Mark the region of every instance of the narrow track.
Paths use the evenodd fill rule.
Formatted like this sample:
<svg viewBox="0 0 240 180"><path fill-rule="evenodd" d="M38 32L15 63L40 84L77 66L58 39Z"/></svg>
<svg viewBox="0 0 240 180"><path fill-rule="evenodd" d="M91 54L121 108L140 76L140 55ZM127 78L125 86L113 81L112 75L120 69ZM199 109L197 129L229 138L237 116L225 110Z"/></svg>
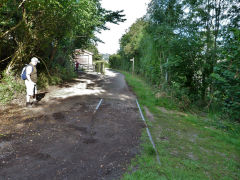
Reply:
<svg viewBox="0 0 240 180"><path fill-rule="evenodd" d="M8 138L0 139L0 179L21 180L21 179L42 180L64 179L73 180L77 179L84 180L119 179L123 175L132 159L139 153L139 147L141 132L145 126L141 119L136 103L134 94L128 88L122 74L111 71L107 71L107 75L102 78L93 74L80 74L80 79L75 81L71 84L67 84L58 91L51 93L56 96L49 95L51 101L47 101L41 106L24 113L18 113L7 120L11 123L11 129L3 128L8 130ZM82 78L91 82L86 90L79 89L78 83L83 81ZM20 108L18 112L24 112Z"/></svg>

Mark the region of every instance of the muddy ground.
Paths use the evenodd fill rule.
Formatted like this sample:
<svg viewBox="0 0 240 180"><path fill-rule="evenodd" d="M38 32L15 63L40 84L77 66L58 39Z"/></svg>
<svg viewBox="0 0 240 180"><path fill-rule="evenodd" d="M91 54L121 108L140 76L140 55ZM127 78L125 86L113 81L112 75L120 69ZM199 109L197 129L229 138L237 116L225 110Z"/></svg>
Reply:
<svg viewBox="0 0 240 180"><path fill-rule="evenodd" d="M0 179L27 179L32 180L39 179L43 180L47 179L51 180L56 179L81 179L85 180L112 179L120 179L130 162L139 152L139 140L143 126L135 101L137 99L127 86L123 75L113 71L107 70L105 76L92 73L79 73L79 78L67 83L63 84L59 87L51 87L48 91L40 92L39 95L40 102L36 107L30 108L26 108L21 105L12 105L1 110L0 119ZM102 98L102 102L97 111L96 108Z"/></svg>

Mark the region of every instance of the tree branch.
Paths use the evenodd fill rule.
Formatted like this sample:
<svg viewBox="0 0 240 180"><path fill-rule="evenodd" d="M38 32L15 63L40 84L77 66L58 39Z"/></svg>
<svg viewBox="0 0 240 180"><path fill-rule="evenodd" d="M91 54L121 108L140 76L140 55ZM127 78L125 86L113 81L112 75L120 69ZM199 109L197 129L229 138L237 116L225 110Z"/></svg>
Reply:
<svg viewBox="0 0 240 180"><path fill-rule="evenodd" d="M0 40L1 39L12 31L14 30L21 25L23 21L21 20L18 24L7 31L0 36Z"/></svg>
<svg viewBox="0 0 240 180"><path fill-rule="evenodd" d="M46 64L44 60L38 56L37 55L33 55L36 57L40 59L41 61L41 63L42 61L47 71L49 77L51 77L51 76L48 69Z"/></svg>
<svg viewBox="0 0 240 180"><path fill-rule="evenodd" d="M0 60L0 63L5 61L11 57L14 55L12 55L2 60Z"/></svg>
<svg viewBox="0 0 240 180"><path fill-rule="evenodd" d="M18 7L19 8L23 5L26 0L23 0Z"/></svg>

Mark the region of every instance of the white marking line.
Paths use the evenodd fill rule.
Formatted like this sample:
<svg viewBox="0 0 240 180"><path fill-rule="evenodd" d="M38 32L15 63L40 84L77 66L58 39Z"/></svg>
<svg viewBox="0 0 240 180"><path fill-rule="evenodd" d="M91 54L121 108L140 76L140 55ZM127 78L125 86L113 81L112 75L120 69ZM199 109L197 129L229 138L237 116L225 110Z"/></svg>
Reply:
<svg viewBox="0 0 240 180"><path fill-rule="evenodd" d="M96 107L96 108L93 113L91 117L90 131L91 137L93 133L92 134L93 130L94 120L95 115L101 104L103 100L104 99L101 99L97 106Z"/></svg>
<svg viewBox="0 0 240 180"><path fill-rule="evenodd" d="M103 100L104 99L101 99L96 108L94 112L96 112L100 106Z"/></svg>
<svg viewBox="0 0 240 180"><path fill-rule="evenodd" d="M136 102L140 112L142 119L144 122L146 127L147 133L151 142L156 153L156 157L159 164L160 166L161 164L160 159L158 153L158 152L155 145L150 132L145 119L142 112L139 104L137 99L136 98Z"/></svg>

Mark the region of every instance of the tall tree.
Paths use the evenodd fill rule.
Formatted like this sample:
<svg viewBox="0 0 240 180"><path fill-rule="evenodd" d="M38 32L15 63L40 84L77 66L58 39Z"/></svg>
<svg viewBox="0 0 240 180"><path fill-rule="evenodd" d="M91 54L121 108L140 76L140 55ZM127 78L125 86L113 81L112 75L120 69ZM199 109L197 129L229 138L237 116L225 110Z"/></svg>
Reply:
<svg viewBox="0 0 240 180"><path fill-rule="evenodd" d="M17 68L28 60L30 56L37 55L51 63L56 56L57 50L70 54L76 46L79 48L87 46L92 40L96 40L94 32L103 29L107 29L105 26L106 22L116 23L124 21L122 11L109 11L101 7L100 1L96 0L80 0L82 1L70 0L66 1L62 0L38 0L24 1L9 0L1 2L0 11L0 60L1 66L0 70L6 69L8 74L13 67Z"/></svg>
<svg viewBox="0 0 240 180"><path fill-rule="evenodd" d="M239 13L240 2L237 0L179 0L152 0L149 5L148 12L145 17L145 25L139 24L138 31L134 31L135 24L121 38L119 56L112 58L112 62L115 58L118 63L111 63L120 68L129 69L130 65L128 58L133 56L137 58L136 72L140 73L156 86L163 87L168 86L175 90L176 97L184 97L188 98L194 102L203 102L209 108L212 102L217 102L230 117L234 119L238 116L240 98L239 97L239 35L240 17ZM138 37L138 42L136 46L134 37Z"/></svg>

